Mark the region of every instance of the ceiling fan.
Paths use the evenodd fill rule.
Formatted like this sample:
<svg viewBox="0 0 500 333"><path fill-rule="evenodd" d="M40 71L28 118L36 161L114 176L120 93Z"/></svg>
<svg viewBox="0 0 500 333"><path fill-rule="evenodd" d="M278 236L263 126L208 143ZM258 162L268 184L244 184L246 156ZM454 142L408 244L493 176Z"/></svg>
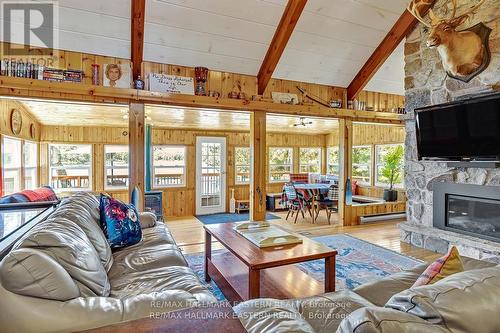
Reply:
<svg viewBox="0 0 500 333"><path fill-rule="evenodd" d="M293 124L293 127L304 126L305 128L308 124L309 125L314 123L311 121L305 122L306 118L304 117L300 117L298 123Z"/></svg>

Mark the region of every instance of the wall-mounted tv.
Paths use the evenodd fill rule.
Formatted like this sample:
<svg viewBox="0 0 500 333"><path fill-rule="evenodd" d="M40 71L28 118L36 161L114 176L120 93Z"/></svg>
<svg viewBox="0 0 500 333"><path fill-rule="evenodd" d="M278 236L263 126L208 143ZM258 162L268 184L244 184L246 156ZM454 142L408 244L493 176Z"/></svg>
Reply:
<svg viewBox="0 0 500 333"><path fill-rule="evenodd" d="M417 145L419 160L471 160L500 161L500 93L450 103L415 109L416 123Z"/></svg>

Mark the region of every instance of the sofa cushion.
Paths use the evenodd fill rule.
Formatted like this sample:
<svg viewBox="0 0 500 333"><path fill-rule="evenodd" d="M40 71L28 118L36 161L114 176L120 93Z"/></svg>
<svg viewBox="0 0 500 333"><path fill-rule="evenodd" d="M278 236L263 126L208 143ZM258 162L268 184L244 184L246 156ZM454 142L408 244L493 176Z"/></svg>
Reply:
<svg viewBox="0 0 500 333"><path fill-rule="evenodd" d="M156 216L154 213L148 212L143 212L139 213L139 218L142 230L143 229L145 229L150 228L155 226L157 221Z"/></svg>
<svg viewBox="0 0 500 333"><path fill-rule="evenodd" d="M96 251L82 229L77 225L69 220L61 218L52 219L49 219L37 225L14 245L13 250L23 248L31 248L44 253L52 258L66 270L79 288L81 296L108 296L110 291L110 284L105 270Z"/></svg>
<svg viewBox="0 0 500 333"><path fill-rule="evenodd" d="M434 324L444 327L453 332L500 332L500 323L498 316L500 305L500 266L467 271L451 275L431 285L426 285L409 289L393 296L385 306L417 316Z"/></svg>
<svg viewBox="0 0 500 333"><path fill-rule="evenodd" d="M396 273L371 282L366 283L352 290L375 305L380 306L384 306L393 295L409 288L413 285L415 281L426 268L427 264L423 264L417 266L410 270Z"/></svg>
<svg viewBox="0 0 500 333"><path fill-rule="evenodd" d="M69 203L57 210L51 216L52 219L59 218L65 218L77 224L85 233L97 252L103 265L107 272L112 267L113 259L111 249L105 236L100 227L92 217L88 210L81 209L81 206L74 203Z"/></svg>
<svg viewBox="0 0 500 333"><path fill-rule="evenodd" d="M304 332L327 333L334 332L342 320L348 316L351 312L359 308L374 305L348 289L343 291L328 293L322 295L293 300L257 299L248 301L241 303L235 307L235 311L248 332L250 333L285 332Z"/></svg>
<svg viewBox="0 0 500 333"><path fill-rule="evenodd" d="M212 302L216 301L215 297L210 293L191 269L187 267L176 266L172 266L130 273L115 277L111 279L111 296L122 299L143 294L147 294L172 290L178 290L183 291L190 295L200 302Z"/></svg>
<svg viewBox="0 0 500 333"><path fill-rule="evenodd" d="M129 246L140 242L142 235L142 231L137 211L134 205L126 204L105 194L101 194L100 203L100 221L101 227L112 249L113 248L120 248Z"/></svg>
<svg viewBox="0 0 500 333"><path fill-rule="evenodd" d="M456 247L452 246L446 255L439 258L428 266L424 272L419 276L413 285L413 287L417 287L423 285L431 284L436 282L450 275L463 271L463 265L460 256Z"/></svg>
<svg viewBox="0 0 500 333"><path fill-rule="evenodd" d="M76 284L66 270L51 257L44 253L31 248L21 248L10 252L5 256L0 264L0 279L3 287L11 292L22 295L47 299L66 301L80 296L80 292Z"/></svg>
<svg viewBox="0 0 500 333"><path fill-rule="evenodd" d="M435 325L419 317L403 312L385 308L377 307L363 307L353 312L345 319L340 324L336 333L420 333L450 333L450 331L440 326Z"/></svg>

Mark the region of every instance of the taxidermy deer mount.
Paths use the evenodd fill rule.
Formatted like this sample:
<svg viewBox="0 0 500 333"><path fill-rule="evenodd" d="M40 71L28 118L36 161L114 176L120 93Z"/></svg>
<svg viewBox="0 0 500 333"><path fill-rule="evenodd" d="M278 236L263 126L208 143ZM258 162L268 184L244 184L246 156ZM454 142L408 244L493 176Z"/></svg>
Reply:
<svg viewBox="0 0 500 333"><path fill-rule="evenodd" d="M446 18L437 16L430 8L429 13L430 23L426 22L421 15L421 8L432 4L432 0L412 0L408 7L408 11L423 24L429 29L429 36L426 43L429 48L436 48L441 58L443 66L449 76L462 81L467 82L484 70L488 66L490 59L490 52L488 44L488 40L491 29L480 23L465 30L459 31L455 30L473 16L485 0L481 0L457 17L457 0L450 0L452 8L450 17Z"/></svg>

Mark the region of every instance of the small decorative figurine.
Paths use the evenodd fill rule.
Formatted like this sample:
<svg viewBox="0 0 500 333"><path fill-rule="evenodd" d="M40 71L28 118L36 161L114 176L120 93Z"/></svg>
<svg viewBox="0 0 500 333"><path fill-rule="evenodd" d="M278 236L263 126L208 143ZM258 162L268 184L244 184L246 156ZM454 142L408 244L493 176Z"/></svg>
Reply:
<svg viewBox="0 0 500 333"><path fill-rule="evenodd" d="M144 90L145 84L143 80L142 80L140 75L138 75L138 76L134 81L134 88L138 90Z"/></svg>

